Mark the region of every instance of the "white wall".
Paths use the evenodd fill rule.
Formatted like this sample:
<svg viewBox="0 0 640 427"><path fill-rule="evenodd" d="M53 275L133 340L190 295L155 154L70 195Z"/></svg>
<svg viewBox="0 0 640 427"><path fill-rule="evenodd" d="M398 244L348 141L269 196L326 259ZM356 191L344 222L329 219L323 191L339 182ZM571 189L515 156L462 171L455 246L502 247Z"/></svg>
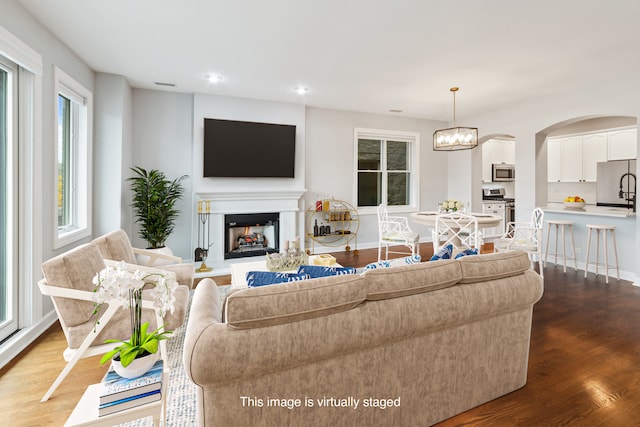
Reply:
<svg viewBox="0 0 640 427"><path fill-rule="evenodd" d="M138 236L138 227L135 223L130 205L132 196L127 179L133 175L129 167L138 166L148 170L155 169L162 171L168 179L172 180L183 175L188 175L182 182L185 189L183 198L175 205L181 213L176 220L174 231L167 240L167 246L171 248L176 255L186 259L193 258L190 239L192 219L191 214L193 179L192 161L193 143L192 125L193 109L193 95L179 93L137 89L133 89L133 121L131 163L124 168L122 178L126 187L125 196L125 209L131 216L126 219L125 227L134 246L146 248L147 243Z"/></svg>
<svg viewBox="0 0 640 427"><path fill-rule="evenodd" d="M105 73L97 73L96 77L94 119L94 156L93 171L94 175L93 222L93 235L100 235L123 227L123 220L128 217L128 203L125 199L125 183L122 177L127 175L127 168L130 163L131 132L131 113L132 91L124 77Z"/></svg>
<svg viewBox="0 0 640 427"><path fill-rule="evenodd" d="M356 207L358 202L354 199L355 189L354 128L367 128L416 132L420 134L420 210L434 210L438 202L447 197L448 192L446 182L442 179L447 175L446 153L432 151L432 135L435 130L445 126L442 122L324 109L308 107L306 111L307 143L307 195L305 199L306 208L315 200L316 195L327 195L350 203ZM377 246L377 219L374 210L360 212L360 228L358 236L359 247ZM417 232L420 226L414 224Z"/></svg>

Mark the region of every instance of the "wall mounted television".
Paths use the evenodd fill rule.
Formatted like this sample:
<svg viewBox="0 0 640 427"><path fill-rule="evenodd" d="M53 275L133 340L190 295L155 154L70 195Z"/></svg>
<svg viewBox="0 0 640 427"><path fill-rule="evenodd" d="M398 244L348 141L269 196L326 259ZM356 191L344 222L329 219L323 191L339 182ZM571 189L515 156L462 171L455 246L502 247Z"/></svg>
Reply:
<svg viewBox="0 0 640 427"><path fill-rule="evenodd" d="M263 177L294 178L295 160L295 143L296 125L290 125L239 121L204 118L203 177Z"/></svg>

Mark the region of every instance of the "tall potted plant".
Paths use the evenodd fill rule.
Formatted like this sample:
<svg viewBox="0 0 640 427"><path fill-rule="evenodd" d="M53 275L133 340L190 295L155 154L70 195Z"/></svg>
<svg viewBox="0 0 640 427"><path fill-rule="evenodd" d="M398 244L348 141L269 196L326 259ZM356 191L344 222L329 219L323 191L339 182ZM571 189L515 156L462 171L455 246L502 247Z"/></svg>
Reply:
<svg viewBox="0 0 640 427"><path fill-rule="evenodd" d="M186 175L170 180L166 178L163 172L153 169L147 171L140 167L134 167L130 169L136 174L129 179L134 196L132 205L135 213L136 221L140 226L139 236L148 242L148 248L155 249L164 247L167 239L174 229L175 221L179 213L175 206L177 201L181 199L184 192L182 181Z"/></svg>

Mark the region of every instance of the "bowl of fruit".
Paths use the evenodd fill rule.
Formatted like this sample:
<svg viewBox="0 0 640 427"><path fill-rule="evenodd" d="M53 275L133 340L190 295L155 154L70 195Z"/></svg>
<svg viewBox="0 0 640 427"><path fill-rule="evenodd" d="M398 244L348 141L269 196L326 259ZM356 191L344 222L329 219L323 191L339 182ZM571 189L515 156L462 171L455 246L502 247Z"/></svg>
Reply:
<svg viewBox="0 0 640 427"><path fill-rule="evenodd" d="M569 196L563 200L563 205L568 209L583 209L586 204L584 199L579 196Z"/></svg>

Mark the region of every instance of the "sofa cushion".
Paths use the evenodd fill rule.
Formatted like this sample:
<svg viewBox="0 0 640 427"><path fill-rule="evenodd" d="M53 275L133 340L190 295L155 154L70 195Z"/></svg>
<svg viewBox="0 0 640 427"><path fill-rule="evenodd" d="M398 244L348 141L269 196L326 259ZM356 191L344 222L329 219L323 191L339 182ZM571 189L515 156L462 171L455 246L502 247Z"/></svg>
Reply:
<svg viewBox="0 0 640 427"><path fill-rule="evenodd" d="M468 256L464 257L459 260L462 271L462 278L459 283L469 283L485 281L518 275L529 269L530 269L530 261L526 252L520 251L510 251L479 255L480 256Z"/></svg>
<svg viewBox="0 0 640 427"><path fill-rule="evenodd" d="M443 246L437 251L434 254L431 258L430 261L434 261L444 259L450 259L453 252L453 247L452 243L447 245Z"/></svg>
<svg viewBox="0 0 640 427"><path fill-rule="evenodd" d="M445 260L435 263L420 263L386 269L378 269L368 270L362 275L367 281L367 300L379 300L399 297L441 289L454 285L461 279L462 275L459 262L452 260Z"/></svg>
<svg viewBox="0 0 640 427"><path fill-rule="evenodd" d="M279 272L257 271L250 271L246 273L246 281L248 287L257 287L296 281L305 280L311 277L307 274L302 274Z"/></svg>
<svg viewBox="0 0 640 427"><path fill-rule="evenodd" d="M472 248L474 249L466 249L457 253L454 258L454 259L458 259L469 255L478 255L479 252L477 248Z"/></svg>
<svg viewBox="0 0 640 427"><path fill-rule="evenodd" d="M235 328L246 329L270 326L319 317L351 309L364 301L367 293L363 277L359 275L338 275L297 282L284 283L280 285L251 288L233 293L228 296L225 306L225 318L228 325Z"/></svg>
<svg viewBox="0 0 640 427"><path fill-rule="evenodd" d="M421 255L414 255L410 256L388 260L383 260L376 262L369 263L363 268L366 270L380 268L388 268L417 263L421 262Z"/></svg>
<svg viewBox="0 0 640 427"><path fill-rule="evenodd" d="M356 268L352 267L345 267L305 265L298 266L297 274L306 274L313 278L325 277L329 276L349 274L356 274Z"/></svg>

